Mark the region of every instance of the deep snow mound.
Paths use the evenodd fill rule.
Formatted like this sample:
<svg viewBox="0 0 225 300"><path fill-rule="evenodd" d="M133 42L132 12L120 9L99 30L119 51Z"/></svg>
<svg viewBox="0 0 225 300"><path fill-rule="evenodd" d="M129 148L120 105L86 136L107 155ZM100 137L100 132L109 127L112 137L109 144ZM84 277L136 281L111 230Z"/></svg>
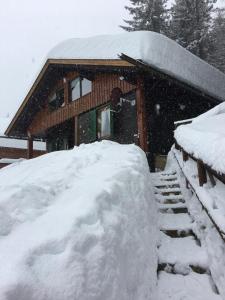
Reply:
<svg viewBox="0 0 225 300"><path fill-rule="evenodd" d="M133 145L121 145L107 141L86 145L82 145L71 150L52 153L29 161L22 161L0 170L0 299L5 300L68 300L72 299L87 300L106 300L127 299L132 300L155 299L153 294L156 282L156 271L157 265L156 250L156 209L154 205L154 197L150 183L150 176L145 155L142 150Z"/></svg>

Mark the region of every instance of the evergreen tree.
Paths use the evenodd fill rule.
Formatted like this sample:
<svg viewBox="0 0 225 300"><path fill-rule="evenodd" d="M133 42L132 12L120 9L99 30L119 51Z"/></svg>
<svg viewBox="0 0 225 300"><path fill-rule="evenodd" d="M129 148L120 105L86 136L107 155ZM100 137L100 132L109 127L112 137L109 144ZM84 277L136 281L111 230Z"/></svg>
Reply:
<svg viewBox="0 0 225 300"><path fill-rule="evenodd" d="M203 59L207 59L209 51L210 42L209 35L210 25L212 20L211 13L213 9L213 4L217 0L176 0L174 5L172 7L171 33L171 37L184 47L196 55Z"/></svg>
<svg viewBox="0 0 225 300"><path fill-rule="evenodd" d="M119 26L127 31L147 30L162 33L164 33L166 29L166 16L167 18L166 2L169 0L130 0L132 6L125 6L125 7L133 18L132 20L123 20L129 26Z"/></svg>
<svg viewBox="0 0 225 300"><path fill-rule="evenodd" d="M223 9L218 9L217 8L215 20L214 18L211 34L211 39L212 47L210 53L211 51L208 62L210 63L225 73L225 10Z"/></svg>

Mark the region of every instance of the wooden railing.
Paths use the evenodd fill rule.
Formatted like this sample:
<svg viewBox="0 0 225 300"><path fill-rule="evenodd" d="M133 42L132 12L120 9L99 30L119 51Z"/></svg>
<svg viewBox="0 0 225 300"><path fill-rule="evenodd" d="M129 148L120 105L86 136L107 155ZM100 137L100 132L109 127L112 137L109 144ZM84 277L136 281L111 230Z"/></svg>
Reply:
<svg viewBox="0 0 225 300"><path fill-rule="evenodd" d="M182 158L183 162L187 162L190 158L191 159L196 162L196 166L199 180L199 186L203 186L208 180L209 179L212 185L215 186L216 182L215 178L216 178L225 185L225 174L221 174L216 171L206 164L201 160L194 157L192 154L188 153L175 141L175 149L181 151L182 155ZM183 167L178 159L174 153L174 156L179 166L186 181L186 184L187 188L191 189L199 201L200 204L203 209L207 214L211 221L214 225L219 234L225 243L225 233L220 227L212 216L209 211L203 204L198 195L198 193L195 188L186 175L183 169Z"/></svg>
<svg viewBox="0 0 225 300"><path fill-rule="evenodd" d="M224 184L225 184L225 174L221 173L218 172L205 163L204 164L203 160L196 158L193 154L187 153L175 140L175 147L176 149L181 151L182 153L183 161L188 161L189 157L197 163L197 167L199 180L199 185L202 186L206 183L207 183L208 177L207 179L207 174L212 185L215 186L216 184L214 177L216 178Z"/></svg>

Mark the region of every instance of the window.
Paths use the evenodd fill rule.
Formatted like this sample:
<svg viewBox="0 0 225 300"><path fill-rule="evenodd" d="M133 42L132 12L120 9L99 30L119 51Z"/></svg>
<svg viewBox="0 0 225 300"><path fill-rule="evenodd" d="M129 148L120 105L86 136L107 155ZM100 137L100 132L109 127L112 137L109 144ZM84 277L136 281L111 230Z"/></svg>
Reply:
<svg viewBox="0 0 225 300"><path fill-rule="evenodd" d="M107 106L102 109L101 108L98 112L98 137L99 139L103 138L107 138L111 136L112 132L112 128L111 123L112 125L112 120L110 108L111 107Z"/></svg>
<svg viewBox="0 0 225 300"><path fill-rule="evenodd" d="M51 111L53 111L59 108L63 105L64 101L64 90L63 88L57 91L53 94L51 96L49 99L49 107Z"/></svg>
<svg viewBox="0 0 225 300"><path fill-rule="evenodd" d="M84 77L81 81L82 83L81 88L82 86L82 96L83 96L91 92L92 90L92 82L89 80L85 78Z"/></svg>
<svg viewBox="0 0 225 300"><path fill-rule="evenodd" d="M89 80L85 78L77 77L79 78L76 78L70 82L70 101L74 101L77 100L83 96L91 92L92 90L92 82Z"/></svg>
<svg viewBox="0 0 225 300"><path fill-rule="evenodd" d="M74 101L80 98L81 92L80 79L79 77L75 79L70 82L70 89L71 97L71 101Z"/></svg>

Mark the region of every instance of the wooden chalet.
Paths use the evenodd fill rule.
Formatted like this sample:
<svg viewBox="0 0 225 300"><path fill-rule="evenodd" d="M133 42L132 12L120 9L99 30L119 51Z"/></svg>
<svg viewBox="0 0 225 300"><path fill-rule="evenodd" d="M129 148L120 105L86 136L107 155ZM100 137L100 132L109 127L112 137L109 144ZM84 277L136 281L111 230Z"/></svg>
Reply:
<svg viewBox="0 0 225 300"><path fill-rule="evenodd" d="M120 35L96 37L87 39L72 39L57 46L49 53L47 60L8 128L5 134L12 137L28 138L28 157L33 158L33 139L42 139L46 140L48 152L71 148L82 143L89 143L99 140L108 139L123 143L137 143L146 153L152 170L159 166L160 158L166 155L170 149L173 142L174 121L192 118L202 113L224 100L225 92L225 75L162 35L150 32L134 32Z"/></svg>

